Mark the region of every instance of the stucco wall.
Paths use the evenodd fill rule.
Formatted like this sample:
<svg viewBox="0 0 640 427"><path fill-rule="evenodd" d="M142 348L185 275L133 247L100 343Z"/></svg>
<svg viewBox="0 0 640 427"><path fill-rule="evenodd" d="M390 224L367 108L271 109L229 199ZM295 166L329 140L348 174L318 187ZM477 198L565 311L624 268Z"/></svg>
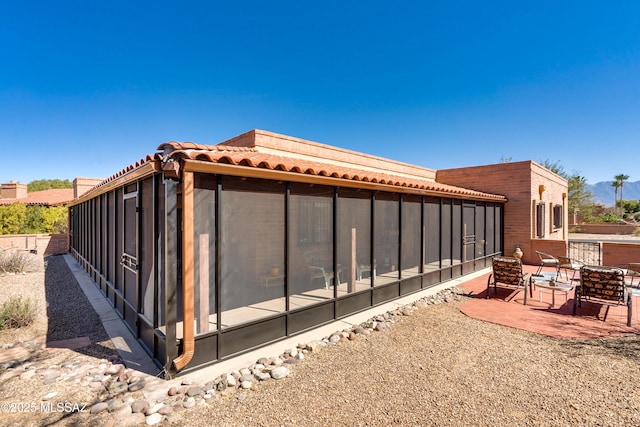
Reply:
<svg viewBox="0 0 640 427"><path fill-rule="evenodd" d="M39 254L44 255L50 255L66 253L68 250L68 243L67 234L24 234L22 235L0 235L0 247L4 250L16 250L35 251Z"/></svg>

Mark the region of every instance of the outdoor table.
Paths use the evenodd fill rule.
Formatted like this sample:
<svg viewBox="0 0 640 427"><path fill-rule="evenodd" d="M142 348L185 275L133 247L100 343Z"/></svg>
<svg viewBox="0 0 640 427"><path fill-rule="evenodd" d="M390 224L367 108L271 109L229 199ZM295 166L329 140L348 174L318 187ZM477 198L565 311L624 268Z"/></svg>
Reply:
<svg viewBox="0 0 640 427"><path fill-rule="evenodd" d="M531 279L531 284L537 286L539 289L539 299L542 303L542 289L547 289L552 291L552 301L551 308L555 307L555 292L558 291L565 293L566 300L568 300L568 294L574 287L573 283L569 282L557 281L554 273L543 273L540 275L533 275Z"/></svg>

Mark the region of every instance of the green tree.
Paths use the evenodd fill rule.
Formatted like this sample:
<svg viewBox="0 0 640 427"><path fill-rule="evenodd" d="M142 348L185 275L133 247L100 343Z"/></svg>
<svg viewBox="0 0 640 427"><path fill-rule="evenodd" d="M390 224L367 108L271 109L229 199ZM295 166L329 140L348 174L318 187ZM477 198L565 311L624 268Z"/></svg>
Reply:
<svg viewBox="0 0 640 427"><path fill-rule="evenodd" d="M624 174L619 174L614 176L615 182L619 184L620 191L620 195L619 199L620 203L616 203L616 206L622 202L623 198L622 189L623 191L624 182L629 179L629 176Z"/></svg>
<svg viewBox="0 0 640 427"><path fill-rule="evenodd" d="M571 178L571 175L565 171L563 166L561 165L559 161L552 162L548 159L541 161L539 163L547 169L568 180Z"/></svg>
<svg viewBox="0 0 640 427"><path fill-rule="evenodd" d="M50 207L37 205L27 205L19 203L15 203L10 205L4 205L0 206L0 234L35 234L44 233L48 234L67 233L68 212L67 207L61 206Z"/></svg>
<svg viewBox="0 0 640 427"><path fill-rule="evenodd" d="M586 190L587 183L586 178L575 174L568 179L568 209L571 214L578 212L580 212L585 216L592 215L594 204L592 199L593 195L590 191Z"/></svg>
<svg viewBox="0 0 640 427"><path fill-rule="evenodd" d="M52 234L67 233L68 217L68 211L67 207L61 206L56 206L54 207L48 207L42 211L42 225L44 229L43 233Z"/></svg>
<svg viewBox="0 0 640 427"><path fill-rule="evenodd" d="M27 188L28 192L40 191L50 189L60 189L73 188L73 184L68 180L53 179L51 180L35 180L27 184Z"/></svg>
<svg viewBox="0 0 640 427"><path fill-rule="evenodd" d="M591 192L586 190L587 183L586 178L579 175L579 172L574 172L570 174L564 170L563 166L557 161L553 162L547 159L548 160L540 161L540 164L549 170L566 179L568 183L568 210L570 214L574 214L577 212L581 212L583 216L587 217L592 215L594 205Z"/></svg>
<svg viewBox="0 0 640 427"><path fill-rule="evenodd" d="M22 203L12 203L14 204L0 206L0 234L20 234L25 222L26 214L26 205Z"/></svg>
<svg viewBox="0 0 640 427"><path fill-rule="evenodd" d="M620 187L620 184L617 180L613 182L612 181L611 186L614 187L614 211L618 204L618 191Z"/></svg>

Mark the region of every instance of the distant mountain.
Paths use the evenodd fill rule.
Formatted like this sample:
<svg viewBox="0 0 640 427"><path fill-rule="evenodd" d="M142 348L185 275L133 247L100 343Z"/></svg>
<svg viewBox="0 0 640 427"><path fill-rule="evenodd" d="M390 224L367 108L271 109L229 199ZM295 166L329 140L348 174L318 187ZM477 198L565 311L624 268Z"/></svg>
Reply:
<svg viewBox="0 0 640 427"><path fill-rule="evenodd" d="M611 184L613 180L609 181L599 182L595 184L587 184L585 189L592 192L594 202L603 204L607 207L613 207L615 203L614 196L615 198L615 189ZM625 182L622 191L622 196L624 200L640 200L640 181L634 182Z"/></svg>

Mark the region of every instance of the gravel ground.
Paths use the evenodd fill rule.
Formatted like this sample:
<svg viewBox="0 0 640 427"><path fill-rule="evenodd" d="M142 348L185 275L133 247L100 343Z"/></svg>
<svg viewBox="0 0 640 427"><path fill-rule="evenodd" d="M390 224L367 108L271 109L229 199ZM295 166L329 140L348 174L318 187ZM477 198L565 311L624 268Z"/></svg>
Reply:
<svg viewBox="0 0 640 427"><path fill-rule="evenodd" d="M302 425L337 426L425 425L433 426L566 426L640 426L640 400L638 358L640 354L639 337L591 341L559 340L483 322L466 317L457 310L457 302L419 309L411 316L402 318L388 330L326 349L295 366L291 375L284 380L266 382L254 391L243 392L181 414L185 426L298 426Z"/></svg>
<svg viewBox="0 0 640 427"><path fill-rule="evenodd" d="M253 389L225 393L197 406L175 414L174 425L195 426L296 426L306 425L343 426L419 425L438 426L548 426L640 426L640 374L640 337L582 341L555 339L468 318L456 308L468 298L464 296L460 300L416 310L382 331L327 347L292 366L292 373L284 379L256 383ZM32 362L44 366L70 360L96 362L97 358L113 357L115 351L61 257L48 257L45 271L35 271L25 275L0 277L0 304L11 293L28 293L44 305L38 325L19 332L0 331L0 346L19 341L43 344L49 334L49 341L90 335L93 345L80 351L34 349ZM41 380L23 380L15 377L0 386L0 402L29 400L56 391L58 401L87 401L95 397L64 383L43 384ZM109 417L91 417L87 414L40 414L0 414L0 424L37 425L110 425ZM60 310L46 310L46 299Z"/></svg>

